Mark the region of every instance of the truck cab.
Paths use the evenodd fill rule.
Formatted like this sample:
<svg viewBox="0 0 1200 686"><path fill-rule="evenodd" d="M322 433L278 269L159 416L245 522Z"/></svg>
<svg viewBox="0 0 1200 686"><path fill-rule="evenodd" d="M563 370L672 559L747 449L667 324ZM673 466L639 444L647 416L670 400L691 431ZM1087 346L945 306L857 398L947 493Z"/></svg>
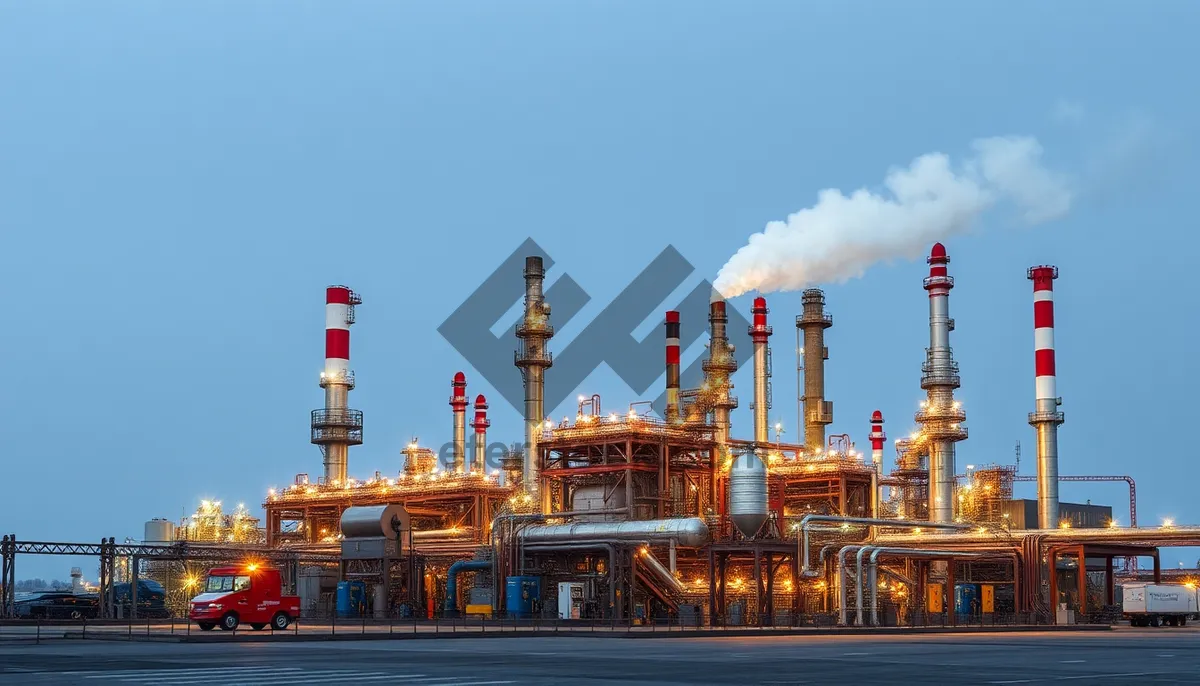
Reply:
<svg viewBox="0 0 1200 686"><path fill-rule="evenodd" d="M300 605L298 596L285 596L281 594L281 577L278 569L252 564L234 567L218 567L210 570L203 583L203 592L190 600L189 619L196 622L200 629L206 631L218 626L223 630L233 631L242 623L248 624L257 631L269 625L274 630L284 630L299 615Z"/></svg>

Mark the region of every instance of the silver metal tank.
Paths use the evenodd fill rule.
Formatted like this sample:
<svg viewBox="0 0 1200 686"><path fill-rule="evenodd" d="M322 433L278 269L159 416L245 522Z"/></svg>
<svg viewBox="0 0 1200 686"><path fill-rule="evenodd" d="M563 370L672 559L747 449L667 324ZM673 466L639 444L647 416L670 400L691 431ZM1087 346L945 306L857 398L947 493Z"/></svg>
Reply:
<svg viewBox="0 0 1200 686"><path fill-rule="evenodd" d="M396 527L409 528L409 516L403 505L397 504L351 507L343 511L340 522L341 533L346 538L374 538L383 537L393 539L397 536Z"/></svg>
<svg viewBox="0 0 1200 686"><path fill-rule="evenodd" d="M585 523L533 526L523 529L519 536L524 543L550 543L607 539L641 541L667 541L674 539L678 545L686 547L700 547L710 540L709 528L701 518L672 519Z"/></svg>
<svg viewBox="0 0 1200 686"><path fill-rule="evenodd" d="M603 483L578 487L572 494L570 510L574 512L599 511L610 511L627 507L625 488L611 489ZM592 522L619 521L628 517L625 515L607 515L603 514L585 515L581 514L574 519L578 522Z"/></svg>
<svg viewBox="0 0 1200 686"><path fill-rule="evenodd" d="M161 518L155 518L146 522L144 526L144 534L143 543L147 544L164 543L169 543L174 541L174 524L169 520Z"/></svg>
<svg viewBox="0 0 1200 686"><path fill-rule="evenodd" d="M754 452L748 451L735 458L731 467L729 479L729 509L731 520L741 533L749 538L753 538L768 517L767 471L763 462Z"/></svg>

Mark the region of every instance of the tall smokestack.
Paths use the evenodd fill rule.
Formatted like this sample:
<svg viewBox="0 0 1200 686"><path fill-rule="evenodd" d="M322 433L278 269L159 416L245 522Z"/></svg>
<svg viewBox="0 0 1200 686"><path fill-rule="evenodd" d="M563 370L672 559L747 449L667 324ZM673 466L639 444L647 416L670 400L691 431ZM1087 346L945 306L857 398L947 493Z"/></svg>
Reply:
<svg viewBox="0 0 1200 686"><path fill-rule="evenodd" d="M485 397L481 394L476 397L474 404L475 414L472 424L475 434L474 457L474 471L480 474L487 474L486 458L487 450L487 429L490 425L487 415L488 406Z"/></svg>
<svg viewBox="0 0 1200 686"><path fill-rule="evenodd" d="M326 355L324 371L320 375L320 385L325 391L325 409L313 410L311 418L311 442L319 446L324 458L324 480L326 484L339 485L346 482L348 465L348 446L362 444L362 411L347 408L348 391L355 387L355 375L349 368L350 346L349 328L355 321L355 306L362 302L358 294L344 286L329 286L326 293Z"/></svg>
<svg viewBox="0 0 1200 686"><path fill-rule="evenodd" d="M877 474L882 475L882 465L884 446L886 439L886 435L883 428L884 423L884 419L881 411L876 410L872 413L871 420L871 431L869 435L872 449L872 463Z"/></svg>
<svg viewBox="0 0 1200 686"><path fill-rule="evenodd" d="M665 317L666 355L666 399L665 418L668 423L680 422L679 411L680 353L680 323L678 311L667 311Z"/></svg>
<svg viewBox="0 0 1200 686"><path fill-rule="evenodd" d="M461 473L465 472L466 422L466 410L468 403L466 392L466 382L464 373L460 371L455 374L452 383L453 392L449 402L453 412L453 465L448 471L452 473Z"/></svg>
<svg viewBox="0 0 1200 686"><path fill-rule="evenodd" d="M753 319L749 331L753 344L754 399L753 404L754 430L754 440L758 449L768 443L768 412L770 408L769 377L770 376L768 338L772 333L772 329L767 323L768 308L764 297L756 297L753 303L752 311Z"/></svg>
<svg viewBox="0 0 1200 686"><path fill-rule="evenodd" d="M802 352L804 377L801 401L803 405L804 444L811 451L825 451L825 426L833 422L833 403L825 400L824 361L828 359L828 350L824 342L824 331L833 325L832 316L824 312L825 298L822 290L813 288L802 292L802 314L796 317L796 328L802 332L803 340Z"/></svg>
<svg viewBox="0 0 1200 686"><path fill-rule="evenodd" d="M953 391L960 386L958 365L953 359L948 333L954 329L954 321L949 317L948 296L954 285L953 278L949 276L947 266L949 259L942 243L935 243L929 256L930 272L923 284L929 295L930 346L926 351L926 360L922 367L921 387L927 391L927 399L915 418L922 426L922 433L929 444L929 520L935 522L950 522L954 520L955 443L967 438L967 430L960 425L965 419L965 414L954 399Z"/></svg>
<svg viewBox="0 0 1200 686"><path fill-rule="evenodd" d="M1036 411L1028 415L1028 421L1036 429L1037 445L1038 522L1041 529L1055 529L1059 524L1058 465L1057 427L1064 422L1064 414L1057 409L1060 403L1057 393L1054 336L1053 282L1058 276L1058 269L1053 266L1039 266L1028 269L1027 276L1033 282L1034 296L1034 316Z"/></svg>
<svg viewBox="0 0 1200 686"><path fill-rule="evenodd" d="M735 347L728 342L726 303L722 298L710 303L710 335L709 358L702 363L702 368L705 374L706 391L712 399L714 426L714 439L718 459L713 462L723 464L729 458L728 445L730 426L730 411L738 406L737 399L729 393L733 387L731 376L739 368L734 355Z"/></svg>
<svg viewBox="0 0 1200 686"><path fill-rule="evenodd" d="M872 496L872 516L880 517L879 505L882 500L882 487L878 482L883 475L882 468L883 454L886 437L883 427L884 421L883 416L880 410L875 410L871 417L871 431L869 435L872 451L871 455L874 472L872 476L873 491Z"/></svg>
<svg viewBox="0 0 1200 686"><path fill-rule="evenodd" d="M526 287L524 316L516 331L516 336L523 342L515 357L515 365L520 368L524 382L525 448L522 482L526 492L537 492L539 488L541 458L538 443L544 417L544 370L552 365L552 357L547 348L547 341L553 337L553 328L549 322L551 308L543 299L544 268L542 257L530 256L526 259L524 274Z"/></svg>

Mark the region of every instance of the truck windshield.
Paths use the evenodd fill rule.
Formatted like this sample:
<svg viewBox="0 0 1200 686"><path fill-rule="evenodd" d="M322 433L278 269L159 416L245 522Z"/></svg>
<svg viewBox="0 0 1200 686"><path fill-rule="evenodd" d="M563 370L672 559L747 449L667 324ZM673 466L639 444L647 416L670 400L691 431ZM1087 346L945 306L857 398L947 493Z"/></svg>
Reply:
<svg viewBox="0 0 1200 686"><path fill-rule="evenodd" d="M250 576L209 576L205 588L205 592L230 592L246 590L250 588Z"/></svg>

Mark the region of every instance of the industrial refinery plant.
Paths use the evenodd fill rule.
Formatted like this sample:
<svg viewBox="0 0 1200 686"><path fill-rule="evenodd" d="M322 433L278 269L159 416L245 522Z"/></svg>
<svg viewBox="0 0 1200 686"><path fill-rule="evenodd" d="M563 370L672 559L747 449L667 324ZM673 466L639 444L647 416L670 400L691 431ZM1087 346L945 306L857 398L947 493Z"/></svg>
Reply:
<svg viewBox="0 0 1200 686"><path fill-rule="evenodd" d="M740 406L731 379L738 368L724 299L714 294L706 319L709 338L700 386L680 388L680 312L664 314L666 403L660 417L644 402L605 406L598 395L580 395L575 417L554 421L543 404L546 376L554 374L554 322L543 294L543 259L526 258L524 310L512 343L524 386L523 427L503 427L513 446L490 466L488 399L470 393L466 374L449 372L450 459L415 440L396 449L403 458L399 471L355 468L349 449L363 443L364 415L351 404L350 331L362 298L345 285L326 290L324 404L311 412L311 441L322 454L322 469L266 493L261 521L241 505L229 515L210 500L178 527L158 519L148 525L145 543L98 551L109 567L100 584L111 584L123 558L135 558L126 574L154 577L186 598L189 580L239 555L275 562L308 615L346 611L349 601L373 616L590 619L635 623L664 620L701 626L828 624L891 626L986 617L1042 623L1098 621L1120 604L1116 589L1123 581L1160 580L1159 548L1200 545L1200 526L1138 526L1134 480L1127 475L1060 475L1056 434L1065 420L1056 386L1053 296L1057 267L1036 265L1026 272L1032 287L1034 390L1028 420L1036 434L1036 477L1020 475L1015 465L963 465L955 452L968 437L967 414L954 393L971 379L961 373L951 345L951 259L941 243L932 245L922 285L929 301L929 343L921 365L916 432L889 441L882 411L840 421L860 429L871 452L860 452L850 434L829 434L835 403L826 396L826 331L834 325L823 290L806 289L795 317L803 442L785 442L769 424L772 326L766 298L754 297L748 334L753 347L752 426L733 426L730 412ZM1129 509L1059 502L1059 481L1115 481L1129 485ZM1013 499L1014 482L1036 481L1037 501ZM19 546L15 538L5 540L6 575Z"/></svg>

